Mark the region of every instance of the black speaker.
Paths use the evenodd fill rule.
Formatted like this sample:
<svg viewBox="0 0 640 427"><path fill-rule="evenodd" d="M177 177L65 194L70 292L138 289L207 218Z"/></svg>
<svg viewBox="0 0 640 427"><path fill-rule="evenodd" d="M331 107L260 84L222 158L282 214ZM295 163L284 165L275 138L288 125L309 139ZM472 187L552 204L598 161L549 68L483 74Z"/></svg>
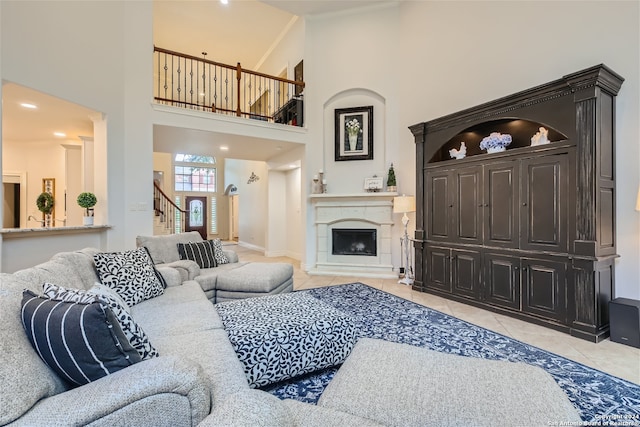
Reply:
<svg viewBox="0 0 640 427"><path fill-rule="evenodd" d="M611 341L624 344L638 348L640 348L640 301L626 298L617 298L609 302L610 324L610 337Z"/></svg>

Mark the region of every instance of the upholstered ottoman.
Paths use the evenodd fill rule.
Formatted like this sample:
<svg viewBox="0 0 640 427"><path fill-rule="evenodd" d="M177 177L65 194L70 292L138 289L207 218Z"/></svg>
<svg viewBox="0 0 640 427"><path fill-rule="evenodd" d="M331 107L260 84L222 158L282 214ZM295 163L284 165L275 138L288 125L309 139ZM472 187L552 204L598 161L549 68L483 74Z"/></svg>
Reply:
<svg viewBox="0 0 640 427"><path fill-rule="evenodd" d="M569 399L550 374L541 368L522 363L466 357L433 351L418 347L362 337L320 397L318 405L368 418L389 426L524 426L579 425L581 418Z"/></svg>
<svg viewBox="0 0 640 427"><path fill-rule="evenodd" d="M293 288L293 265L286 263L264 263L252 262L232 270L220 272L217 276L215 301L219 302L263 296L291 292Z"/></svg>
<svg viewBox="0 0 640 427"><path fill-rule="evenodd" d="M215 304L231 343L244 367L245 374L251 387L256 388L342 363L351 351L357 339L356 329L354 319L323 302L305 293L295 292L281 295L274 295Z"/></svg>

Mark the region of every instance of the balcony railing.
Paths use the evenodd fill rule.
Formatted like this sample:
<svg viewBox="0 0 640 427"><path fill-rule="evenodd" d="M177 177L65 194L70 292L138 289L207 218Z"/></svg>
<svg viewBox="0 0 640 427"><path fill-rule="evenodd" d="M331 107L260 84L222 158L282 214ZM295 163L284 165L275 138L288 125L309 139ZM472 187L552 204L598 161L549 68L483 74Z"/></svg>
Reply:
<svg viewBox="0 0 640 427"><path fill-rule="evenodd" d="M242 69L240 62L235 66L220 63L160 48L154 46L154 59L155 101L162 104L216 113L299 126L303 125L302 93L305 85L303 81L294 81L249 70Z"/></svg>

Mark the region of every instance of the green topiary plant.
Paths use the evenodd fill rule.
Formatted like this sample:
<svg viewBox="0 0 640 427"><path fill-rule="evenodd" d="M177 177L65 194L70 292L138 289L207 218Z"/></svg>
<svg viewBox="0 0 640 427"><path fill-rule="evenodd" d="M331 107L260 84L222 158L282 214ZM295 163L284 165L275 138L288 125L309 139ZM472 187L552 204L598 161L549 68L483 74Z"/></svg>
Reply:
<svg viewBox="0 0 640 427"><path fill-rule="evenodd" d="M37 197L36 203L38 210L42 212L46 215L51 214L53 210L55 201L51 194L47 192L43 192Z"/></svg>
<svg viewBox="0 0 640 427"><path fill-rule="evenodd" d="M391 163L388 173L387 184L388 187L394 187L398 184L396 184L396 179L395 172L393 167L393 163Z"/></svg>
<svg viewBox="0 0 640 427"><path fill-rule="evenodd" d="M79 206L86 209L86 216L90 216L90 209L97 204L97 198L93 193L89 192L82 192L77 198L77 202Z"/></svg>

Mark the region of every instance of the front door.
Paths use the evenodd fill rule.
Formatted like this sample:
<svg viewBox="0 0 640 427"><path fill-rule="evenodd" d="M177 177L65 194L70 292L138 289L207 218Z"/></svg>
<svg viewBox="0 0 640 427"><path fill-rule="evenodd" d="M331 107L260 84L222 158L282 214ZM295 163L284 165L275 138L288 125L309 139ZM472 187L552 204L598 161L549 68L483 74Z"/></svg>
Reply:
<svg viewBox="0 0 640 427"><path fill-rule="evenodd" d="M192 231L198 231L204 240L207 240L207 197L197 197L187 196L185 200L186 210L187 212L186 217L185 232Z"/></svg>

